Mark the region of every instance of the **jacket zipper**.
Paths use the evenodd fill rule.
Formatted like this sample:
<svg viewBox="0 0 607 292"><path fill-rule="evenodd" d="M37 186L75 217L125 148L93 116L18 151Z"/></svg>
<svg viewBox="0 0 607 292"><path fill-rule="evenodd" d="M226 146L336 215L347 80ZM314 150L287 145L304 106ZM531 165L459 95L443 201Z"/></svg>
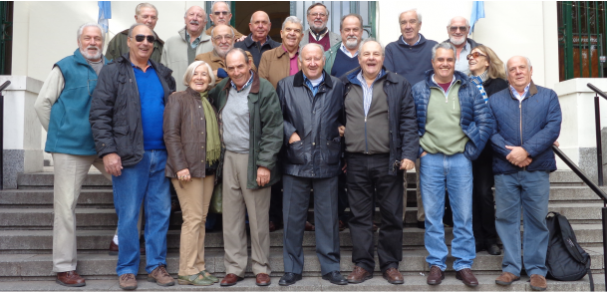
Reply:
<svg viewBox="0 0 607 292"><path fill-rule="evenodd" d="M369 153L368 148L367 130L367 116L366 114L364 119L365 127L365 154L368 154Z"/></svg>
<svg viewBox="0 0 607 292"><path fill-rule="evenodd" d="M522 147L523 142L522 121L522 100L520 100L519 103L519 115L520 119L519 121L520 139L521 143L520 147ZM524 168L522 169L526 171L526 167L522 167Z"/></svg>

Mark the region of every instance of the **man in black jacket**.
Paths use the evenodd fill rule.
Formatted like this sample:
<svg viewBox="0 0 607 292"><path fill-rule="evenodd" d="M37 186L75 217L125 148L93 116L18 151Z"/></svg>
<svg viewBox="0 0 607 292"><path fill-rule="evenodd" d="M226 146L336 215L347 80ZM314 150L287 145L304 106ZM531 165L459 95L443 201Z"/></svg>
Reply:
<svg viewBox="0 0 607 292"><path fill-rule="evenodd" d="M340 250L337 207L338 176L341 170L341 140L338 129L343 123L343 82L323 70L325 60L323 55L324 51L321 45L312 43L303 47L299 57L302 70L295 74L279 81L277 88L284 119L284 141L285 153L283 163L283 194L284 240L283 257L285 273L278 283L283 286L290 285L301 279L304 261L304 256L302 247L305 223L307 217L310 189L314 188L314 210L316 227L316 250L321 266L322 278L335 284L344 285L348 283L340 273Z"/></svg>
<svg viewBox="0 0 607 292"><path fill-rule="evenodd" d="M268 14L263 11L257 11L252 14L249 25L249 28L251 32L242 42L236 42L234 45L235 48L240 48L251 53L256 68L259 68L259 63L264 52L275 48L281 45L281 43L275 41L267 35L271 28L271 23Z"/></svg>
<svg viewBox="0 0 607 292"><path fill-rule="evenodd" d="M367 39L361 43L358 57L360 68L341 78L345 85L344 104L346 125L344 130L345 138L347 165L348 197L352 214L349 224L353 243L352 260L356 265L348 278L348 283L360 283L372 277L375 266L373 247L372 215L375 198L379 206L382 219L379 235L378 255L383 276L390 284L404 284L403 275L397 270L402 257L403 170L413 169L419 146L418 141L415 108L410 85L404 78L383 68L384 58L384 50L380 43L372 39Z"/></svg>
<svg viewBox="0 0 607 292"><path fill-rule="evenodd" d="M175 81L171 75L172 71L164 66L150 59L152 53L155 36L152 30L144 24L135 24L129 29L128 40L129 53L122 56L102 70L92 99L90 121L97 152L103 159L105 170L112 175L114 202L118 219L118 234L120 246L116 271L119 277L120 288L131 291L137 287L137 281L134 276L138 274L140 256L137 223L141 205L145 204L146 227L145 231L146 257L146 270L149 274L148 280L163 286L174 285L174 281L165 269L167 248L166 239L169 222L171 204L169 190L169 181L164 174L167 157L162 130L164 106L170 94L175 91Z"/></svg>

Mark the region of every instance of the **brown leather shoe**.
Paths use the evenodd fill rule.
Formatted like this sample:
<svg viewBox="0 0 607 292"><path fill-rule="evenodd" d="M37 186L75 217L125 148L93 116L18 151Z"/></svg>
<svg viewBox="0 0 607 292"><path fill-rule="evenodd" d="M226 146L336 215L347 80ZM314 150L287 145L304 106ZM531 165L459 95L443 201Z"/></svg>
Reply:
<svg viewBox="0 0 607 292"><path fill-rule="evenodd" d="M530 278L530 285L532 289L533 290L538 291L542 291L546 290L547 287L547 283L545 277L537 274L532 274Z"/></svg>
<svg viewBox="0 0 607 292"><path fill-rule="evenodd" d="M305 231L315 231L315 226L308 221L306 221L305 226Z"/></svg>
<svg viewBox="0 0 607 292"><path fill-rule="evenodd" d="M387 280L389 284L402 284L404 283L404 279L401 273L395 268L390 268L383 272L383 278Z"/></svg>
<svg viewBox="0 0 607 292"><path fill-rule="evenodd" d="M427 278L427 284L432 285L436 285L441 284L443 279L444 279L444 272L437 266L431 266L429 274Z"/></svg>
<svg viewBox="0 0 607 292"><path fill-rule="evenodd" d="M228 274L221 280L220 285L221 286L230 286L235 285L238 281L242 281L244 278L238 276L232 273L229 274Z"/></svg>
<svg viewBox="0 0 607 292"><path fill-rule="evenodd" d="M108 251L109 255L114 256L118 255L119 248L118 245L115 244L113 240L112 239Z"/></svg>
<svg viewBox="0 0 607 292"><path fill-rule="evenodd" d="M120 276L119 277L119 285L121 289L126 290L135 290L137 287L137 281L134 274L128 273Z"/></svg>
<svg viewBox="0 0 607 292"><path fill-rule="evenodd" d="M509 272L503 272L497 279L496 277L495 283L499 285L506 286L512 284L512 282L520 280L520 278Z"/></svg>
<svg viewBox="0 0 607 292"><path fill-rule="evenodd" d="M260 273L256 275L256 285L259 286L267 286L271 284L271 279L269 275L265 273Z"/></svg>
<svg viewBox="0 0 607 292"><path fill-rule="evenodd" d="M66 272L61 272L57 273L56 283L57 283L64 286L73 287L81 287L86 285L85 280L75 271L68 271Z"/></svg>
<svg viewBox="0 0 607 292"><path fill-rule="evenodd" d="M147 278L148 282L154 282L158 284L160 286L171 286L175 285L175 282L173 278L166 270L165 266L164 265L160 265L150 273Z"/></svg>
<svg viewBox="0 0 607 292"><path fill-rule="evenodd" d="M472 272L470 268L466 268L459 271L456 271L456 279L461 280L466 286L470 287L474 287L478 286L478 281Z"/></svg>
<svg viewBox="0 0 607 292"><path fill-rule="evenodd" d="M356 284L361 283L373 277L373 274L368 272L368 271L361 267L357 266L355 266L352 272L348 275L347 279L348 283L351 283Z"/></svg>

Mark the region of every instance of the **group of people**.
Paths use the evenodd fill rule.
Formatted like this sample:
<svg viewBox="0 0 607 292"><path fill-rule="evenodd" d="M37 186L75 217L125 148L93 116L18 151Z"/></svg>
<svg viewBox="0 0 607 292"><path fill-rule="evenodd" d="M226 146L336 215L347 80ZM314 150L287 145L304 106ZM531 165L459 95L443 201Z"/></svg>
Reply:
<svg viewBox="0 0 607 292"><path fill-rule="evenodd" d="M308 31L299 18L290 15L282 24L280 44L267 36L271 26L268 14L260 10L252 14L247 37L229 25L231 7L224 2L215 2L210 15L213 25L206 31L207 14L200 6L189 7L184 16L185 28L164 43L153 31L159 16L155 6L144 2L136 7L135 24L113 38L103 56L104 35L100 25L88 23L78 29L78 50L56 63L40 92L35 108L48 134L45 150L53 155L55 169L53 267L59 285L84 287L85 281L76 271L75 207L83 180L92 164L111 180L118 225L115 243L118 254L117 272L121 289L136 289L140 257L139 232L144 231L147 279L165 287L176 283L166 269L167 233L171 208L170 187L175 189L183 215L177 283L185 285L234 285L243 279L248 260L246 226L250 228L252 270L259 286L271 285L270 231L284 225L284 273L277 284L287 286L301 280L304 265L303 230L314 230L322 278L338 285L361 283L375 275L373 214L377 205L381 214L377 250L382 277L392 284L405 283L398 264L402 261L403 223L407 192L406 171L416 168L418 176L418 227L425 228L429 286L442 283L448 252L443 221L446 201L451 206L453 231L451 251L456 278L472 288L479 284L471 269L477 251L500 254L498 235L504 247L503 272L494 282L506 286L519 279L523 263L533 290L546 290L547 215L550 172L557 168L551 147L560 133L561 111L555 91L533 84L531 60L517 55L504 64L491 49L468 38L469 22L463 17L452 18L447 26L448 40L438 43L421 35L422 15L413 8L398 15L402 36L385 47L374 39L363 39L362 16L353 13L341 17L339 35L326 27L330 11L320 2L307 8ZM214 187L221 183L225 277L220 280L205 269L205 224ZM339 230L346 220L352 237L354 270L346 277L341 275ZM306 221L312 195L316 227ZM524 220L523 259L521 255L520 221L522 207ZM346 206L350 208L350 219L344 217Z"/></svg>

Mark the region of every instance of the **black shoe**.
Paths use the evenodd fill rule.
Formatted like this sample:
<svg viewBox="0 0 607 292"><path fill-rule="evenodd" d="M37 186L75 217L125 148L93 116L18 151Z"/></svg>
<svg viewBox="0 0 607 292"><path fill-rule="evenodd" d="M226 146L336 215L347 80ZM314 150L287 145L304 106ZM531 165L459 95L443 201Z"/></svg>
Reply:
<svg viewBox="0 0 607 292"><path fill-rule="evenodd" d="M500 255L501 253L501 251L498 245L496 244L491 244L487 249L488 253L491 255Z"/></svg>
<svg viewBox="0 0 607 292"><path fill-rule="evenodd" d="M322 276L322 279L327 280L328 280L332 283L338 285L347 285L348 283L348 281L341 275L339 271L332 271Z"/></svg>
<svg viewBox="0 0 607 292"><path fill-rule="evenodd" d="M416 227L421 229L425 229L425 221L417 221L416 226Z"/></svg>
<svg viewBox="0 0 607 292"><path fill-rule="evenodd" d="M296 283L297 281L302 279L302 275L289 272L286 272L281 278L279 281L279 285L282 286L288 286Z"/></svg>

